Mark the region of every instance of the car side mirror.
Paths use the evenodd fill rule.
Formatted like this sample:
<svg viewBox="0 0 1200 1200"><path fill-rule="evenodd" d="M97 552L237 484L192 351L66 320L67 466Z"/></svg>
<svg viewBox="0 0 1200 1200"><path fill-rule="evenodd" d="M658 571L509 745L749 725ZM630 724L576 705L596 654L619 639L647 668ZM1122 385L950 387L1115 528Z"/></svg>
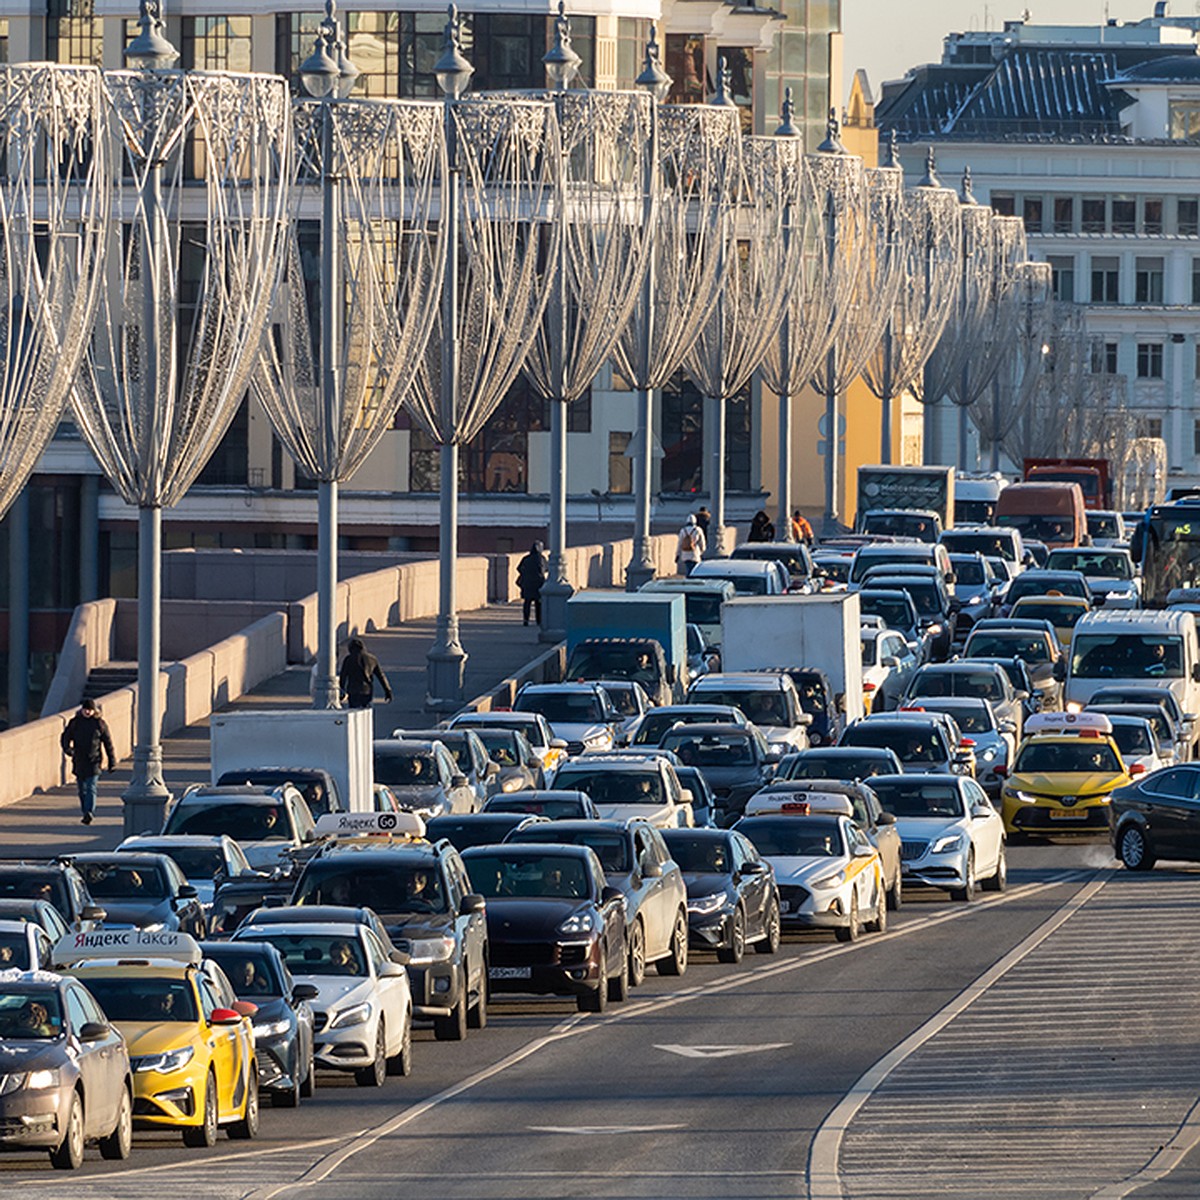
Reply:
<svg viewBox="0 0 1200 1200"><path fill-rule="evenodd" d="M1132 777L1138 776L1143 774L1147 771L1144 763L1134 763L1129 767L1128 774Z"/></svg>
<svg viewBox="0 0 1200 1200"><path fill-rule="evenodd" d="M881 811L876 818L876 824L880 826L890 826L896 823L895 815L887 811Z"/></svg>
<svg viewBox="0 0 1200 1200"><path fill-rule="evenodd" d="M747 875L759 875L766 874L770 868L765 862L755 860L744 863L740 869L742 874Z"/></svg>
<svg viewBox="0 0 1200 1200"><path fill-rule="evenodd" d="M484 772L485 778L490 779L497 777L500 773L500 768L498 764L490 760Z"/></svg>
<svg viewBox="0 0 1200 1200"><path fill-rule="evenodd" d="M87 905L81 911L81 919L88 921L93 921L102 922L106 919L107 913L104 908L96 905Z"/></svg>
<svg viewBox="0 0 1200 1200"><path fill-rule="evenodd" d="M456 789L466 787L470 784L466 776L462 774L455 774L451 776L451 786Z"/></svg>
<svg viewBox="0 0 1200 1200"><path fill-rule="evenodd" d="M666 666L665 677L668 684L674 685L677 681L677 671L675 665L669 662Z"/></svg>
<svg viewBox="0 0 1200 1200"><path fill-rule="evenodd" d="M196 899L198 895L197 889L193 885L185 884L178 889L177 898L181 900L189 900Z"/></svg>
<svg viewBox="0 0 1200 1200"><path fill-rule="evenodd" d="M693 804L695 799L693 791L688 788L681 788L681 804Z"/></svg>
<svg viewBox="0 0 1200 1200"><path fill-rule="evenodd" d="M316 986L306 983L299 983L294 988L292 992L292 997L293 1001L298 1003L316 1000L319 996L319 990Z"/></svg>
<svg viewBox="0 0 1200 1200"><path fill-rule="evenodd" d="M486 909L486 900L481 894L471 893L464 896L459 906L459 915L468 916L477 913L483 913Z"/></svg>
<svg viewBox="0 0 1200 1200"><path fill-rule="evenodd" d="M875 852L873 848L869 845L857 845L854 852L854 857L859 858L871 857Z"/></svg>
<svg viewBox="0 0 1200 1200"><path fill-rule="evenodd" d="M1200 662L1198 662L1193 664L1191 674L1191 680L1194 682L1200 682Z"/></svg>
<svg viewBox="0 0 1200 1200"><path fill-rule="evenodd" d="M881 666L891 669L899 669L901 664L899 658L893 655L884 655L881 660Z"/></svg>
<svg viewBox="0 0 1200 1200"><path fill-rule="evenodd" d="M624 901L624 894L618 889L611 886L606 886L601 889L600 898L601 904L604 905L617 901Z"/></svg>
<svg viewBox="0 0 1200 1200"><path fill-rule="evenodd" d="M78 1031L79 1041L86 1043L92 1043L103 1040L110 1034L110 1027L104 1023L91 1021L84 1023Z"/></svg>
<svg viewBox="0 0 1200 1200"><path fill-rule="evenodd" d="M398 978L406 976L407 972L406 968L402 965L389 960L381 964L378 970L378 975L380 979Z"/></svg>
<svg viewBox="0 0 1200 1200"><path fill-rule="evenodd" d="M974 819L981 819L989 817L993 814L994 810L990 806L986 806L982 804L973 805L971 812Z"/></svg>
<svg viewBox="0 0 1200 1200"><path fill-rule="evenodd" d="M1014 694L1016 699L1022 703L1030 699L1030 693L1024 689L1017 689Z"/></svg>
<svg viewBox="0 0 1200 1200"><path fill-rule="evenodd" d="M997 726L999 731L1003 733L1015 735L1017 731L1017 727L1016 723L1010 720L1001 720Z"/></svg>
<svg viewBox="0 0 1200 1200"><path fill-rule="evenodd" d="M252 1018L258 1011L258 1005L250 1001L236 1000L232 1007L240 1016Z"/></svg>
<svg viewBox="0 0 1200 1200"><path fill-rule="evenodd" d="M655 860L645 865L642 869L642 874L644 878L661 878L663 874L662 865Z"/></svg>
<svg viewBox="0 0 1200 1200"><path fill-rule="evenodd" d="M233 1026L240 1025L243 1019L242 1015L233 1008L219 1007L213 1010L211 1022L214 1026Z"/></svg>
<svg viewBox="0 0 1200 1200"><path fill-rule="evenodd" d="M566 740L559 738L552 738L549 743L551 749L564 751L568 748L568 744Z"/></svg>
<svg viewBox="0 0 1200 1200"><path fill-rule="evenodd" d="M1055 680L1060 682L1065 680L1066 676L1066 664L1064 660L1060 658L1053 665L1053 669L1052 673Z"/></svg>

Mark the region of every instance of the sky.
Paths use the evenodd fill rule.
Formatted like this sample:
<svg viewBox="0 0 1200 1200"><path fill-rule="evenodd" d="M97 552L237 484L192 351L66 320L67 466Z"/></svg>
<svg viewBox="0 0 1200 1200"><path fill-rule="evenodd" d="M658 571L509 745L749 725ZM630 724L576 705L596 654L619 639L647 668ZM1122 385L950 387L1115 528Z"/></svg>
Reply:
<svg viewBox="0 0 1200 1200"><path fill-rule="evenodd" d="M943 37L948 33L988 28L1001 29L1005 20L1019 19L1027 7L1035 24L1099 25L1108 17L1133 21L1152 14L1155 0L1064 0L990 0L986 5L978 0L843 0L843 24L845 36L845 83L847 92L856 68L865 67L876 98L883 81L900 78L913 66L940 60ZM1200 14L1200 0L1174 0L1170 8L1176 16Z"/></svg>

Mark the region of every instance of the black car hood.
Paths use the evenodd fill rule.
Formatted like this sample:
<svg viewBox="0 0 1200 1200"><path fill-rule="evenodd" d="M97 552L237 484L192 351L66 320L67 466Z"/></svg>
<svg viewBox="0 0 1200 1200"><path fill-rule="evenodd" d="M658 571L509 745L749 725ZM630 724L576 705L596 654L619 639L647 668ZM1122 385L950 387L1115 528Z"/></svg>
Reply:
<svg viewBox="0 0 1200 1200"><path fill-rule="evenodd" d="M51 1041L34 1041L9 1040L0 1041L0 1075L17 1074L45 1068L53 1069L64 1066L65 1048L62 1038Z"/></svg>
<svg viewBox="0 0 1200 1200"><path fill-rule="evenodd" d="M454 918L448 913L441 914L392 914L381 918L389 936L395 941L402 939L414 940L442 936L454 933Z"/></svg>
<svg viewBox="0 0 1200 1200"><path fill-rule="evenodd" d="M125 901L106 901L96 901L106 910L105 926L111 928L123 926L138 927L160 923L167 929L174 930L179 926L169 900Z"/></svg>
<svg viewBox="0 0 1200 1200"><path fill-rule="evenodd" d="M560 924L574 913L590 907L587 903L576 898L524 898L492 897L487 900L487 917L489 937L496 941L512 938L539 940L555 940Z"/></svg>
<svg viewBox="0 0 1200 1200"><path fill-rule="evenodd" d="M751 765L715 767L698 767L712 791L720 791L741 786L758 787L764 782L762 769Z"/></svg>
<svg viewBox="0 0 1200 1200"><path fill-rule="evenodd" d="M723 874L684 872L683 876L689 898L705 896L726 891L730 883L730 877Z"/></svg>
<svg viewBox="0 0 1200 1200"><path fill-rule="evenodd" d="M272 1023L278 1020L288 1018L290 1014L290 1008L282 998L238 993L239 1000L255 1004L258 1010L253 1019L255 1024L266 1023Z"/></svg>

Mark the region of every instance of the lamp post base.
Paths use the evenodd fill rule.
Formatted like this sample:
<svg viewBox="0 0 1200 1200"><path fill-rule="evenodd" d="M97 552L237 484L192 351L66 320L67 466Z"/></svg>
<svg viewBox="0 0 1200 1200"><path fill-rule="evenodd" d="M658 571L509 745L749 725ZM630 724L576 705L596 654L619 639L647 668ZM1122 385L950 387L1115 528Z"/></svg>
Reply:
<svg viewBox="0 0 1200 1200"><path fill-rule="evenodd" d="M337 677L314 672L312 680L313 709L338 709L342 708L340 685Z"/></svg>
<svg viewBox="0 0 1200 1200"><path fill-rule="evenodd" d="M574 593L574 589L564 580L557 581L549 580L543 585L541 592L541 608L542 618L538 641L554 644L565 640L567 627L567 603Z"/></svg>
<svg viewBox="0 0 1200 1200"><path fill-rule="evenodd" d="M637 592L642 585L656 578L656 572L652 563L634 560L629 563L626 573L626 592Z"/></svg>
<svg viewBox="0 0 1200 1200"><path fill-rule="evenodd" d="M124 807L123 818L123 832L126 837L147 833L156 834L162 830L166 808L173 796L162 781L162 767L161 750L156 753L152 752L148 755L139 748L135 749L132 780L121 798Z"/></svg>
<svg viewBox="0 0 1200 1200"><path fill-rule="evenodd" d="M464 702L464 686L465 666L468 655L457 641L437 644L427 654L427 693L425 701L425 708L432 711L456 711Z"/></svg>

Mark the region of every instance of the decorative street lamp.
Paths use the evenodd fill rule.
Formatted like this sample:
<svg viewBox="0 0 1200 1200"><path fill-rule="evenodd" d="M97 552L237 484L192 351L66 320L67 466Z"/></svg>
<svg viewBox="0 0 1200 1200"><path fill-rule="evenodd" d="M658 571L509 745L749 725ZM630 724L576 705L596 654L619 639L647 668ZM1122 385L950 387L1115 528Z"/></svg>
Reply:
<svg viewBox="0 0 1200 1200"><path fill-rule="evenodd" d="M279 267L286 229L291 136L286 83L278 77L217 72L190 73L167 69L177 56L164 35L159 3L141 0L139 33L126 52L133 70L106 74L113 132L124 148L123 170L114 171L113 219L108 228L110 269L101 292L98 319L74 393L75 421L116 492L139 511L138 594L138 705L133 777L124 798L126 833L159 827L168 794L162 775L160 677L161 515L184 495L214 451L247 392Z"/></svg>
<svg viewBox="0 0 1200 1200"><path fill-rule="evenodd" d="M566 90L580 60L571 48L569 24L560 0L555 44L543 59L550 81L558 88L552 95L559 130L561 162L553 219L558 228L557 254L546 265L547 308L523 370L539 395L549 402L551 422L550 505L548 578L542 589L542 640L559 642L566 634L566 604L572 593L566 571L567 405L583 396L613 352L617 340L633 309L647 269L654 223L643 219L640 187L653 159L651 101L644 93L622 91Z"/></svg>
<svg viewBox="0 0 1200 1200"><path fill-rule="evenodd" d="M292 220L284 271L255 378L255 393L291 458L318 483L318 637L313 706L332 709L341 705L337 673L337 511L339 483L349 480L388 430L425 353L439 301L445 243L437 234L438 189L447 175L443 124L438 106L426 102L348 99L359 73L346 55L333 0L329 0L313 52L298 70L311 99L293 104L297 143L292 194ZM306 279L300 231L319 221L319 278ZM318 303L310 303L307 292L318 281Z"/></svg>

